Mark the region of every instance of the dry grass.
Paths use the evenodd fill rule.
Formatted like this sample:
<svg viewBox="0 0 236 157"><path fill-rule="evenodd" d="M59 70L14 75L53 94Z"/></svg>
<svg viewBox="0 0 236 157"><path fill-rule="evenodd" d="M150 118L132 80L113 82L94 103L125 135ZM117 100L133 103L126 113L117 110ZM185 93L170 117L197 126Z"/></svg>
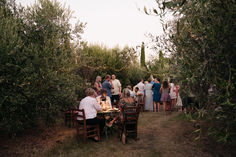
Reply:
<svg viewBox="0 0 236 157"><path fill-rule="evenodd" d="M111 134L107 140L104 136L102 142L96 143L89 140L86 145L81 141L77 142L75 135L76 134L75 129L67 129L69 128L60 129L49 135L44 135L44 140L40 140L33 142L25 139L25 145L11 145L11 149L5 149L8 153L3 153L4 149L0 149L0 156L23 156L42 157L40 156L53 157L55 156L60 157L103 157L107 156L114 157L119 157L123 156L128 157L195 157L199 156L204 157L212 157L209 153L202 151L202 148L192 139L194 138L192 124L183 120L183 115L177 112L169 114L148 112L141 113L139 121L138 134L139 140L135 141L132 139L128 139L128 144L124 145L121 142L117 137L117 134ZM24 143L19 141L14 142L17 143Z"/></svg>

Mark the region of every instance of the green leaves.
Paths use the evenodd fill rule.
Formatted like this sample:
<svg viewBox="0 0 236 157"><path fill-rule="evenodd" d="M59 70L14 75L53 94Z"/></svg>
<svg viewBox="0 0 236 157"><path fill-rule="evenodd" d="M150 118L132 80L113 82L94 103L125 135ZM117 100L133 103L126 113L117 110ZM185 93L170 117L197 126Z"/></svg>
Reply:
<svg viewBox="0 0 236 157"><path fill-rule="evenodd" d="M74 106L77 99L76 91L81 90L78 86L83 83L79 76L74 74L75 59L70 40L74 36L79 34L82 30L84 25L81 22L74 31L69 23L71 14L70 10L62 7L57 1L41 0L36 4L26 9L19 8L9 1L4 6L0 6L0 80L0 126L4 128L8 133L14 135L27 129L38 125L40 119L48 123L54 122L56 117L61 111Z"/></svg>
<svg viewBox="0 0 236 157"><path fill-rule="evenodd" d="M209 127L215 128L216 131L214 135L219 138L218 142L231 142L235 137L236 126L233 123L235 119L236 112L233 108L235 107L235 83L235 77L233 75L236 64L234 60L236 60L236 56L234 43L235 39L235 21L234 19L236 6L233 1L225 1L203 0L196 1L174 0L164 0L159 2L159 8L164 10L162 15L169 13L175 13L175 19L173 20L171 25L165 25L166 34L169 38L168 42L165 42L166 46L171 48L164 49L166 51L171 52L172 59L177 62L171 66L172 73L180 82L183 86L182 88L188 95L191 91L195 95L198 100L200 107L198 110L199 115L198 119L203 118L210 119ZM215 87L213 96L209 96L208 90L213 84ZM218 107L222 107L221 112L214 112ZM172 42L171 47L167 43ZM220 128L227 128L227 132L226 130Z"/></svg>
<svg viewBox="0 0 236 157"><path fill-rule="evenodd" d="M137 83L138 82L140 78L136 78L135 76L140 75L136 73L134 74L132 70L133 70L133 65L137 67L138 72L142 73L137 66L137 58L135 50L132 48L126 47L122 49L118 48L109 49L105 47L97 45L86 45L86 44L81 48L83 49L77 49L77 56L78 62L81 64L77 64L78 72L77 74L81 76L89 82L93 82L97 75L99 75L103 77L103 78L108 74L116 74L117 78L121 81L123 87L124 86L125 86L131 83L132 83L132 85ZM131 78L135 77L135 79Z"/></svg>

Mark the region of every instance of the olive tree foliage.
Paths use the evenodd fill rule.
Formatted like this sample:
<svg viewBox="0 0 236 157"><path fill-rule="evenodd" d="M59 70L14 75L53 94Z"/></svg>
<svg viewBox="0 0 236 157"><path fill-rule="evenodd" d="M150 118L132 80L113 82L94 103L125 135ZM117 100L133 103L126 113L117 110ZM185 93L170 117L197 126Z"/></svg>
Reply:
<svg viewBox="0 0 236 157"><path fill-rule="evenodd" d="M170 68L171 60L171 59L165 56L164 55L162 51L160 50L158 53L158 58L154 57L147 63L148 70L149 74L151 74L156 78L158 78L162 80L162 81L168 79L169 76L172 75Z"/></svg>
<svg viewBox="0 0 236 157"><path fill-rule="evenodd" d="M236 5L235 0L183 0L160 0L156 1L159 9L154 9L150 12L146 10L148 14L152 13L162 17L169 13L173 14L174 18L171 22L167 22L163 21L163 25L165 29L166 36L165 45L171 54L173 74L177 77L182 85L182 88L188 95L188 91L190 91L195 95L199 105L198 113L199 117L208 120L209 132L210 135L215 135L219 142L231 142L235 143L236 134L236 120L235 81L236 59L235 44L236 40L235 27L236 26L235 15ZM212 87L216 88L210 94L209 91Z"/></svg>
<svg viewBox="0 0 236 157"><path fill-rule="evenodd" d="M83 29L84 25L80 23L73 29L69 22L71 15L70 10L61 6L57 1L41 0L37 1L33 6L26 8L16 5L14 1L10 0L0 0L0 76L0 129L12 134L18 133L37 125L41 122L48 124L55 121L56 117L61 114L62 110L74 105L77 98L76 91L79 85L83 82L81 78L75 74L74 69L75 60L71 40L76 36L78 40Z"/></svg>
<svg viewBox="0 0 236 157"><path fill-rule="evenodd" d="M124 47L123 49L116 47L118 48L107 48L103 46L99 45L88 45L85 43L84 45L76 50L77 57L76 57L78 65L77 70L77 74L78 74L83 77L86 81L91 83L92 86L94 82L96 77L96 76L100 76L104 79L107 74L111 74L109 75L115 74L117 78L121 81L122 86L124 87L127 85L135 85L139 80L139 79L143 77L144 73L141 69L138 62L137 58L137 54L134 48Z"/></svg>

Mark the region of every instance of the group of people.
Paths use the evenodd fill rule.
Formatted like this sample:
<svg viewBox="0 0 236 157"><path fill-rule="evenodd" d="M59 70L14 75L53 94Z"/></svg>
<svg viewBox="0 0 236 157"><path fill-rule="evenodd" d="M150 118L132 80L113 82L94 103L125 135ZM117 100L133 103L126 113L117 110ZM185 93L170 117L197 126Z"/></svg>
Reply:
<svg viewBox="0 0 236 157"><path fill-rule="evenodd" d="M98 101L101 102L100 99L104 99L104 97L106 97L110 100L107 100L114 105L117 104L118 104L119 100L120 100L121 92L122 87L120 82L116 77L114 73L112 76L108 75L106 75L105 80L102 84L102 80L101 76L97 76L94 85L94 90L96 91L95 96L99 96L100 97L96 100L100 100Z"/></svg>
<svg viewBox="0 0 236 157"><path fill-rule="evenodd" d="M175 86L173 82L168 83L167 81L163 81L162 86L160 83L160 79L156 78L154 79L150 79L146 83L142 78L136 86L134 86L133 91L131 86L128 86L122 90L122 87L120 82L116 77L114 73L112 76L108 75L105 78L105 80L102 84L102 78L97 75L93 88L88 88L85 92L87 96L80 101L79 109L84 109L87 124L92 124L90 125L99 124L101 131L105 125L105 120L97 117L97 111L112 109L113 107L117 107L121 108L125 106L133 106L145 101L145 110L159 112L160 110L160 104L162 101L164 111L166 111L166 107L170 102L173 107L178 103L179 93L179 87ZM111 126L119 117L118 114L115 118L108 123L107 122L107 126ZM97 140L95 136L95 140Z"/></svg>
<svg viewBox="0 0 236 157"><path fill-rule="evenodd" d="M79 109L84 109L85 114L86 122L88 125L92 125L99 124L101 133L105 125L105 120L97 117L97 113L98 111L111 109L114 105L118 104L120 100L121 90L121 84L119 80L117 80L115 75L113 74L112 76L108 75L105 78L105 82L101 83L102 80L100 76L97 76L93 88L89 88L85 90L86 97L81 100L80 102ZM108 124L106 125L110 126L118 117L118 116ZM98 141L98 137L95 137L93 140ZM79 118L78 116L78 120L82 120Z"/></svg>
<svg viewBox="0 0 236 157"><path fill-rule="evenodd" d="M145 110L150 111L159 112L160 110L160 105L162 102L163 106L163 110L166 111L167 109L167 105L171 106L170 107L170 109L175 107L179 107L181 110L182 103L179 92L179 86L174 84L172 80L171 80L169 84L168 81L165 80L161 85L159 77L154 79L149 79L149 80L144 82L144 81L142 78L140 81L135 87L135 90L138 90L140 94L138 95L141 95L139 101L144 101L145 99Z"/></svg>

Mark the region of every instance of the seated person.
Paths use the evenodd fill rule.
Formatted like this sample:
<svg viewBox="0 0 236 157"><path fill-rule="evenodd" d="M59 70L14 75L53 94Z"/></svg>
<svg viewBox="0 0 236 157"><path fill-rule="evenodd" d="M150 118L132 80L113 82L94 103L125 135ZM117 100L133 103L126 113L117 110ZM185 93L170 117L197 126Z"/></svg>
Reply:
<svg viewBox="0 0 236 157"><path fill-rule="evenodd" d="M122 112L122 109L127 106L136 106L136 104L133 98L131 96L130 98L130 93L128 88L125 88L123 91L123 96L121 100L120 99L120 103L119 107L121 112ZM122 121L121 113L120 115L119 113L113 120L106 124L108 127L111 127L114 122L120 117Z"/></svg>
<svg viewBox="0 0 236 157"><path fill-rule="evenodd" d="M123 107L127 105L128 106L135 106L136 105L134 100L131 96L130 94L130 90L127 88L126 87L123 91L123 97L120 102L120 107Z"/></svg>
<svg viewBox="0 0 236 157"><path fill-rule="evenodd" d="M86 121L86 124L90 125L94 125L99 124L100 126L100 131L101 133L104 127L105 123L104 119L101 119L97 118L97 111L99 111L101 110L101 106L98 103L95 98L95 90L91 88L87 88L85 92L86 93L86 97L81 100L79 107L80 111L82 109L84 109ZM97 141L98 141L98 137L95 137L94 140ZM82 120L79 116L78 119L78 120Z"/></svg>
<svg viewBox="0 0 236 157"><path fill-rule="evenodd" d="M143 94L140 92L138 87L135 87L135 94L134 98L136 103L138 103L142 102L142 100Z"/></svg>
<svg viewBox="0 0 236 157"><path fill-rule="evenodd" d="M101 95L97 97L96 96L97 101L101 106L103 110L111 109L112 108L111 101L109 96L107 96L107 92L108 93L106 89L101 89Z"/></svg>
<svg viewBox="0 0 236 157"><path fill-rule="evenodd" d="M130 92L130 95L133 99L135 96L135 92L133 91L132 90L131 86L129 85L126 87L128 88Z"/></svg>

